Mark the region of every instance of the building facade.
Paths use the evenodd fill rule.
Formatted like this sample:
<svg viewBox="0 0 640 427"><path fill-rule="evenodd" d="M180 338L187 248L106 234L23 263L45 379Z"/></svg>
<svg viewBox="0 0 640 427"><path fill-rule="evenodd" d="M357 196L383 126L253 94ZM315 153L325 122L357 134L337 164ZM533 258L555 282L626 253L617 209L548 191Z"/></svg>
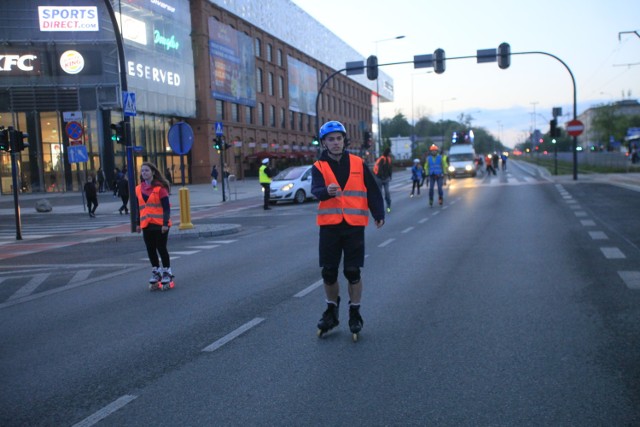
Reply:
<svg viewBox="0 0 640 427"><path fill-rule="evenodd" d="M135 93L135 116L130 118L135 169L144 161L152 161L172 175L174 183L207 183L211 168L223 158L226 170L240 179L256 174L260 158L273 157L277 167L313 162L318 148L312 143L318 124L330 119L342 120L356 149L361 145L365 130L371 132L376 94L364 76L335 75L319 90L324 81L348 62L365 59L290 1L282 0L266 3L260 1L156 0L110 0L124 41L125 73L129 92ZM27 192L78 191L84 182L102 168L109 183L126 164L125 147L113 140L110 125L123 119L121 81L114 27L104 1L78 0L5 0L0 23L0 35L6 42L0 48L0 125L11 126L28 134L29 147L18 154L20 190ZM172 124L186 121L195 132L191 151L182 158L186 167L180 169L181 157L172 151L167 136ZM2 152L0 156L0 192L11 193L11 154ZM392 99L392 81L382 72L383 101ZM212 144L217 132L221 132L228 148L219 152Z"/></svg>

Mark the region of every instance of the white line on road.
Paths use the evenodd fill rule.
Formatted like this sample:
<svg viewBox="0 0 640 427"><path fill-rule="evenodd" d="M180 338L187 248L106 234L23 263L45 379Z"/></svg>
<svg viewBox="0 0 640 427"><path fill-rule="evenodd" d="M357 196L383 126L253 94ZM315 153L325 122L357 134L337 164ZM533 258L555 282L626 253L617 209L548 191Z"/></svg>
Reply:
<svg viewBox="0 0 640 427"><path fill-rule="evenodd" d="M209 243L220 244L227 244L236 242L238 240L214 240L209 242Z"/></svg>
<svg viewBox="0 0 640 427"><path fill-rule="evenodd" d="M92 426L96 424L108 416L126 405L138 397L134 395L124 395L108 405L78 423L73 425L72 427L87 427Z"/></svg>
<svg viewBox="0 0 640 427"><path fill-rule="evenodd" d="M582 220L580 221L583 226L594 226L596 225L594 221L592 220Z"/></svg>
<svg viewBox="0 0 640 427"><path fill-rule="evenodd" d="M640 271L618 271L618 273L629 289L640 290Z"/></svg>
<svg viewBox="0 0 640 427"><path fill-rule="evenodd" d="M423 218L417 222L419 223L420 224L421 224L429 220L429 218Z"/></svg>
<svg viewBox="0 0 640 427"><path fill-rule="evenodd" d="M588 233L593 240L608 240L608 236L604 232L600 231L589 231Z"/></svg>
<svg viewBox="0 0 640 427"><path fill-rule="evenodd" d="M588 214L584 211L578 211L574 212L575 216L578 217L586 217L587 215Z"/></svg>
<svg viewBox="0 0 640 427"><path fill-rule="evenodd" d="M187 256L195 254L199 252L200 251L172 251L172 254L178 255L182 255Z"/></svg>
<svg viewBox="0 0 640 427"><path fill-rule="evenodd" d="M257 317L241 326L235 330L218 340L203 349L202 351L211 352L216 350L242 334L257 325L264 321L266 319Z"/></svg>
<svg viewBox="0 0 640 427"><path fill-rule="evenodd" d="M321 279L294 295L294 297L299 298L303 297L322 285L323 285L323 280Z"/></svg>
<svg viewBox="0 0 640 427"><path fill-rule="evenodd" d="M70 284L73 283L79 282L87 279L92 271L93 270L89 270L85 269L84 270L80 270L76 272L69 282Z"/></svg>
<svg viewBox="0 0 640 427"><path fill-rule="evenodd" d="M198 249L205 250L216 248L220 246L221 245L207 245L205 246L189 246L188 248L194 249Z"/></svg>
<svg viewBox="0 0 640 427"><path fill-rule="evenodd" d="M407 233L413 230L414 228L415 227L411 226L407 228L400 232L403 233Z"/></svg>
<svg viewBox="0 0 640 427"><path fill-rule="evenodd" d="M607 259L622 259L626 258L626 257L619 248L615 247L601 247L600 249L604 255Z"/></svg>
<svg viewBox="0 0 640 427"><path fill-rule="evenodd" d="M440 212L440 210L436 210L438 211L435 211L431 214L434 216L439 214Z"/></svg>
<svg viewBox="0 0 640 427"><path fill-rule="evenodd" d="M377 246L379 247L384 247L388 245L394 241L395 239L393 238L389 238L391 239L388 239L382 243Z"/></svg>
<svg viewBox="0 0 640 427"><path fill-rule="evenodd" d="M44 282L49 275L49 273L43 273L41 274L37 274L30 279L29 282L15 292L8 300L12 300L30 295L36 290L38 286Z"/></svg>

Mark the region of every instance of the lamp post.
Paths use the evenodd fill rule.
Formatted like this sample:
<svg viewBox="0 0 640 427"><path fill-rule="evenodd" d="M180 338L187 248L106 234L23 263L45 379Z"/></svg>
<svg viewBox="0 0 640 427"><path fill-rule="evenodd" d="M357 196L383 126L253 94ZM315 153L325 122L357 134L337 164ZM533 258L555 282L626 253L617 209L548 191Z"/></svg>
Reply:
<svg viewBox="0 0 640 427"><path fill-rule="evenodd" d="M536 105L540 102L536 101L533 101L535 102L530 102L531 105L533 105L533 112L532 116L533 122L533 128L530 139L531 137L532 155L535 150L535 145L537 141L534 140L534 135L537 129L536 126Z"/></svg>
<svg viewBox="0 0 640 427"><path fill-rule="evenodd" d="M458 98L452 97L454 98L445 99L441 100L441 116L442 136L442 148L444 148L445 138L445 130L443 116L444 103L447 101L454 101Z"/></svg>
<svg viewBox="0 0 640 427"><path fill-rule="evenodd" d="M380 116L380 100L379 77L379 72L376 79L376 83L377 117L377 133L378 135L377 152L376 156L380 154L382 145L382 140L381 133L382 135ZM404 34L396 37L382 39L374 41L375 47L375 54L378 58L378 44L382 42L395 40L405 38Z"/></svg>

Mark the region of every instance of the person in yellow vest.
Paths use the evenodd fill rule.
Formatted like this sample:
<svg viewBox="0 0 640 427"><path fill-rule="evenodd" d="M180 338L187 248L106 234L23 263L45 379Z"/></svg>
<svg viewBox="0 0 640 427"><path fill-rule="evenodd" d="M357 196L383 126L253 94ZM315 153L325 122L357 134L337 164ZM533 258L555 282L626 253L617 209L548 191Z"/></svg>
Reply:
<svg viewBox="0 0 640 427"><path fill-rule="evenodd" d="M272 179L274 175L272 170L269 166L269 158L262 159L262 165L259 169L259 180L260 184L263 188L264 198L264 210L268 210L272 208L269 207L270 191L270 186Z"/></svg>
<svg viewBox="0 0 640 427"><path fill-rule="evenodd" d="M365 227L368 223L370 211L378 228L382 227L385 220L384 201L374 176L362 159L345 150L348 143L345 127L339 121L329 121L320 128L319 137L323 150L319 159L314 164L312 170L312 193L319 201L316 221L320 228L319 239L319 265L322 269L322 275L326 297L327 307L318 323L318 332L319 336L338 325L338 316L340 297L338 278L341 259L344 253L343 274L348 282L349 306L349 326L355 340L364 323L359 311L363 286L360 269L364 266L365 246Z"/></svg>
<svg viewBox="0 0 640 427"><path fill-rule="evenodd" d="M139 207L138 212L136 232L143 232L143 238L152 267L152 276L149 280L149 284L169 284L173 278L167 246L169 230L171 226L169 193L170 189L169 183L154 164L149 162L143 162L140 171L141 181L135 191Z"/></svg>

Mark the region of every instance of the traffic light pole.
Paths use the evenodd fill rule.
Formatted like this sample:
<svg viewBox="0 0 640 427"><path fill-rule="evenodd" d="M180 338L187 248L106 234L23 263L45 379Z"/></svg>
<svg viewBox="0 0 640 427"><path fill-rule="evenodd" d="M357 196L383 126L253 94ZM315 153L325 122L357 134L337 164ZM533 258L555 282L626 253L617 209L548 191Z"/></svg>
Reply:
<svg viewBox="0 0 640 427"><path fill-rule="evenodd" d="M17 147L17 138L14 129L10 125L8 134L10 141L9 146L11 147L11 151L12 179L14 206L16 229L16 240L22 240L21 227L21 221L18 192L19 192L17 172L18 168L17 163L17 158L20 154L20 151L16 149Z"/></svg>
<svg viewBox="0 0 640 427"><path fill-rule="evenodd" d="M127 173L129 185L130 203L130 215L131 233L136 232L138 210L137 197L135 191L136 184L134 171L135 165L133 159L133 148L130 125L130 116L124 115L125 128L124 133L126 151ZM104 0L105 7L107 8L112 24L115 36L118 52L119 66L121 85L121 91L126 92L128 91L126 66L123 41L122 35L118 27L117 22L113 8L109 0Z"/></svg>

